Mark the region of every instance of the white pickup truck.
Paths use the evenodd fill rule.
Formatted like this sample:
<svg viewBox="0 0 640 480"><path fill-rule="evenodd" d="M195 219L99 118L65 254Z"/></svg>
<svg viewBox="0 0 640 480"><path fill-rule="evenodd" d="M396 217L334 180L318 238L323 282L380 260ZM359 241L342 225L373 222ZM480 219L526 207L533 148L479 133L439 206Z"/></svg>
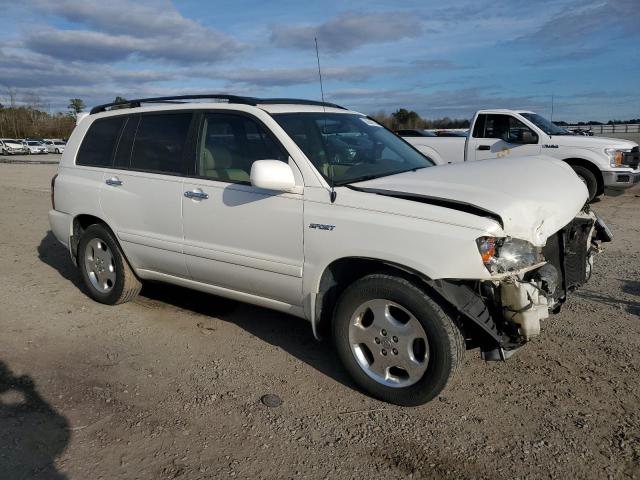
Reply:
<svg viewBox="0 0 640 480"><path fill-rule="evenodd" d="M448 137L436 136L428 132L403 130L398 132L402 137L437 164L444 164L475 160L506 157L538 156L545 155L567 162L588 187L590 200L599 195L603 194L605 189L625 189L640 181L640 154L638 144L631 141L614 138L591 137L575 135L560 127L536 113L530 111L497 109L495 110L480 110L474 115L468 137Z"/></svg>

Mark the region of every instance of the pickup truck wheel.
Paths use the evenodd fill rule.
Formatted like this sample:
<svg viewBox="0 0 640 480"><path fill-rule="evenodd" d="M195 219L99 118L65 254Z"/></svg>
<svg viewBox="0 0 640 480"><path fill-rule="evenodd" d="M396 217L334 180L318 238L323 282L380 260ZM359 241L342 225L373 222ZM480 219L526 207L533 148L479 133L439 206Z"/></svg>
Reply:
<svg viewBox="0 0 640 480"><path fill-rule="evenodd" d="M131 300L137 296L141 289L142 285L131 269L120 248L110 231L100 224L95 224L88 227L81 236L78 247L78 264L84 284L90 296L95 300L101 303L112 305L123 303Z"/></svg>
<svg viewBox="0 0 640 480"><path fill-rule="evenodd" d="M445 387L461 364L465 349L464 337L450 316L426 293L405 279L389 275L373 274L360 279L347 288L340 298L336 307L333 325L333 335L338 354L347 370L355 382L368 393L383 401L405 406L413 406L425 403L437 396Z"/></svg>
<svg viewBox="0 0 640 480"><path fill-rule="evenodd" d="M594 174L588 169L582 166L576 165L571 165L578 177L585 183L589 193L589 201L592 201L596 197L597 191L597 180Z"/></svg>

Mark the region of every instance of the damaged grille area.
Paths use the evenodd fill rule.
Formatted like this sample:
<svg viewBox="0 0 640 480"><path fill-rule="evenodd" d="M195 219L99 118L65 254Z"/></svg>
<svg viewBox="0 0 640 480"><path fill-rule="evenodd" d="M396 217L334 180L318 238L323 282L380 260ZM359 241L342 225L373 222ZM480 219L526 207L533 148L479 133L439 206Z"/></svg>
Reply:
<svg viewBox="0 0 640 480"><path fill-rule="evenodd" d="M556 268L559 274L558 287L554 293L554 299L561 303L565 300L567 293L572 291L586 282L590 276L589 259L590 250L589 237L595 221L590 218L582 218L578 217L547 240L543 253L547 261Z"/></svg>

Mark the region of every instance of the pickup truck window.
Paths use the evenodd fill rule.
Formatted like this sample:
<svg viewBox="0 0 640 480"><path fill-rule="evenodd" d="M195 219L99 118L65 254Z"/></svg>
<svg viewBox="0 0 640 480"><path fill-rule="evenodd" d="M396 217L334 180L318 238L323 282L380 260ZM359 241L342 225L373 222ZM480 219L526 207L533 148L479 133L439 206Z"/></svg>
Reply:
<svg viewBox="0 0 640 480"><path fill-rule="evenodd" d="M529 127L511 115L493 114L483 115L484 124L481 124L483 131L479 131L480 127L474 129L474 137L479 138L491 138L517 142L521 140L525 131L533 133ZM478 119L478 124L480 119Z"/></svg>
<svg viewBox="0 0 640 480"><path fill-rule="evenodd" d="M198 176L220 181L235 183L249 183L251 168L254 161L268 159L288 162L288 155L261 126L247 116L222 113L206 114L202 126L198 151Z"/></svg>
<svg viewBox="0 0 640 480"><path fill-rule="evenodd" d="M296 113L274 114L275 119L300 148L324 177L328 180L332 178L337 186L432 166L433 162L413 148L393 133L374 121L360 115L352 114L322 113Z"/></svg>
<svg viewBox="0 0 640 480"><path fill-rule="evenodd" d="M522 116L531 122L547 134L550 135L571 135L573 134L563 128L559 127L549 120L545 118L538 114L532 113L521 113Z"/></svg>

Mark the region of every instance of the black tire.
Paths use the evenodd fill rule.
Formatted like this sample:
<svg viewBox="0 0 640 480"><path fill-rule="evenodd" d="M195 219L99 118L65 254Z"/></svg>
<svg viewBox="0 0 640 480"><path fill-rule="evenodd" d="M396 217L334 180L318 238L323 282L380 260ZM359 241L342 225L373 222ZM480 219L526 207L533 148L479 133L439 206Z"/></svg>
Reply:
<svg viewBox="0 0 640 480"><path fill-rule="evenodd" d="M582 166L576 165L571 165L578 177L585 183L589 193L588 201L592 201L596 197L598 185L597 180L594 174L587 168Z"/></svg>
<svg viewBox="0 0 640 480"><path fill-rule="evenodd" d="M333 336L338 355L346 369L356 384L373 397L391 403L404 406L415 406L423 404L433 399L446 387L463 361L465 350L464 336L452 318L428 294L406 279L384 274L373 274L356 281L346 289L339 299L334 313L333 326ZM426 371L416 383L405 387L389 387L377 381L367 374L357 361L349 343L349 328L352 317L359 307L366 302L375 299L383 299L400 305L413 315L420 323L427 336L429 355Z"/></svg>
<svg viewBox="0 0 640 480"><path fill-rule="evenodd" d="M100 224L92 224L82 234L78 245L77 262L83 281L89 296L98 302L110 305L114 305L127 302L135 298L143 286L129 265L112 233L104 226ZM104 242L110 251L113 261L113 265L115 272L115 281L107 292L100 291L92 282L85 262L88 246L94 239Z"/></svg>

